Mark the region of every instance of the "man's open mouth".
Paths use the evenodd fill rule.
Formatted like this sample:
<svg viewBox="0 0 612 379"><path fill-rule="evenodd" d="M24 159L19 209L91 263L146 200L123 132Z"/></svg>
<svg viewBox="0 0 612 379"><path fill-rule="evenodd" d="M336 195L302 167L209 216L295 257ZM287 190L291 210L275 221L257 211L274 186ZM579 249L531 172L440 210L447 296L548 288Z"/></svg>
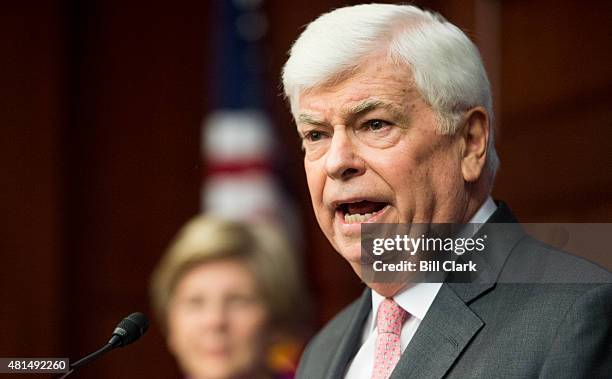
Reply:
<svg viewBox="0 0 612 379"><path fill-rule="evenodd" d="M337 210L341 212L344 218L345 223L351 224L352 223L361 223L366 222L377 214L387 206L388 204L384 202L377 202L364 200L362 201L347 203L342 203L338 205Z"/></svg>

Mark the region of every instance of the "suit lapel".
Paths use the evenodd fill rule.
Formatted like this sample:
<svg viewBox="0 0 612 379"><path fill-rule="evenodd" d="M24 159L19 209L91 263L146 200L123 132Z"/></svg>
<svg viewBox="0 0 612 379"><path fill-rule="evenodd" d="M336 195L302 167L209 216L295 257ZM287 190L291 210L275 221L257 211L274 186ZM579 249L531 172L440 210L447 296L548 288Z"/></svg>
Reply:
<svg viewBox="0 0 612 379"><path fill-rule="evenodd" d="M446 283L442 285L435 299L393 372L390 379L411 378L442 378L452 366L461 353L484 325L483 321L469 308L468 304L475 299L495 287L497 279L509 253L524 235L515 218L505 204L500 202L497 210L477 234L489 233L492 243L488 252L487 261L481 263L486 264L486 271L484 275L468 283ZM502 233L500 228L486 227L493 223L509 223Z"/></svg>
<svg viewBox="0 0 612 379"><path fill-rule="evenodd" d="M371 293L369 288L366 288L361 296L357 310L353 315L347 326L338 346L334 347L330 346L329 348L334 350L333 357L325 378L330 379L336 379L344 377L349 361L357 352L361 345L361 340L364 324L371 309Z"/></svg>
<svg viewBox="0 0 612 379"><path fill-rule="evenodd" d="M453 291L449 285L443 284L436 298L413 338L402 355L391 377L395 379L410 377L419 378L442 378L463 350L484 324L469 308L461 298Z"/></svg>

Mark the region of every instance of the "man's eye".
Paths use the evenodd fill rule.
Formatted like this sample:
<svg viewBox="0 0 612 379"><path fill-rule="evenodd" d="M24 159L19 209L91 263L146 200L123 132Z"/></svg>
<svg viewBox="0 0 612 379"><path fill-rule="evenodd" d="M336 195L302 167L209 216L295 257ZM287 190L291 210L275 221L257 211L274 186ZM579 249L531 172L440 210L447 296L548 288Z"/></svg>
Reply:
<svg viewBox="0 0 612 379"><path fill-rule="evenodd" d="M377 119L373 119L375 120L370 120L364 123L364 129L368 129L374 131L380 130L389 125L389 123L385 121Z"/></svg>
<svg viewBox="0 0 612 379"><path fill-rule="evenodd" d="M309 131L305 133L303 138L311 142L315 142L320 140L324 137L324 133L319 131L313 130L315 131Z"/></svg>

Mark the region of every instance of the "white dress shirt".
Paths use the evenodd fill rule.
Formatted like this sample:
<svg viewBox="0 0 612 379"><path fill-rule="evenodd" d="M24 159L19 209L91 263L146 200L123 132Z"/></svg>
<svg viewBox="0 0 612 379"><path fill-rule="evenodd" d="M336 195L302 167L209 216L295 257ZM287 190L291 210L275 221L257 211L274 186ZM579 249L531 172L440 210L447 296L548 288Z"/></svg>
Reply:
<svg viewBox="0 0 612 379"><path fill-rule="evenodd" d="M434 300L443 283L412 283L393 297L396 303L402 308L408 312L408 317L401 329L400 342L401 352L403 353L416 332L420 324ZM370 379L373 371L377 332L375 321L379 305L384 300L383 296L371 290L372 306L371 311L365 323L362 336L362 345L350 364L344 379ZM492 198L489 196L469 222L479 224L485 223L488 218L494 213L497 207Z"/></svg>

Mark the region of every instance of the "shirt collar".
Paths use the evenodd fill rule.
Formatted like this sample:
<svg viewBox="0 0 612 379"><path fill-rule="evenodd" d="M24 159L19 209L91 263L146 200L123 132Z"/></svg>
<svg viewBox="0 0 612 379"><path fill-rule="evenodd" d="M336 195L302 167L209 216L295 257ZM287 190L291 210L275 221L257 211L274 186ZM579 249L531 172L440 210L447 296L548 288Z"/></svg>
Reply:
<svg viewBox="0 0 612 379"><path fill-rule="evenodd" d="M403 309L407 311L412 316L422 320L425 316L429 308L433 302L442 284L443 283L411 283L404 289L393 297L394 301ZM372 291L372 311L373 319L376 320L377 311L381 303L386 298L375 291ZM372 321L372 330L375 326L375 321Z"/></svg>
<svg viewBox="0 0 612 379"><path fill-rule="evenodd" d="M484 203L483 203L478 210L470 220L469 223L484 224L496 210L497 206L493 200L489 195Z"/></svg>

